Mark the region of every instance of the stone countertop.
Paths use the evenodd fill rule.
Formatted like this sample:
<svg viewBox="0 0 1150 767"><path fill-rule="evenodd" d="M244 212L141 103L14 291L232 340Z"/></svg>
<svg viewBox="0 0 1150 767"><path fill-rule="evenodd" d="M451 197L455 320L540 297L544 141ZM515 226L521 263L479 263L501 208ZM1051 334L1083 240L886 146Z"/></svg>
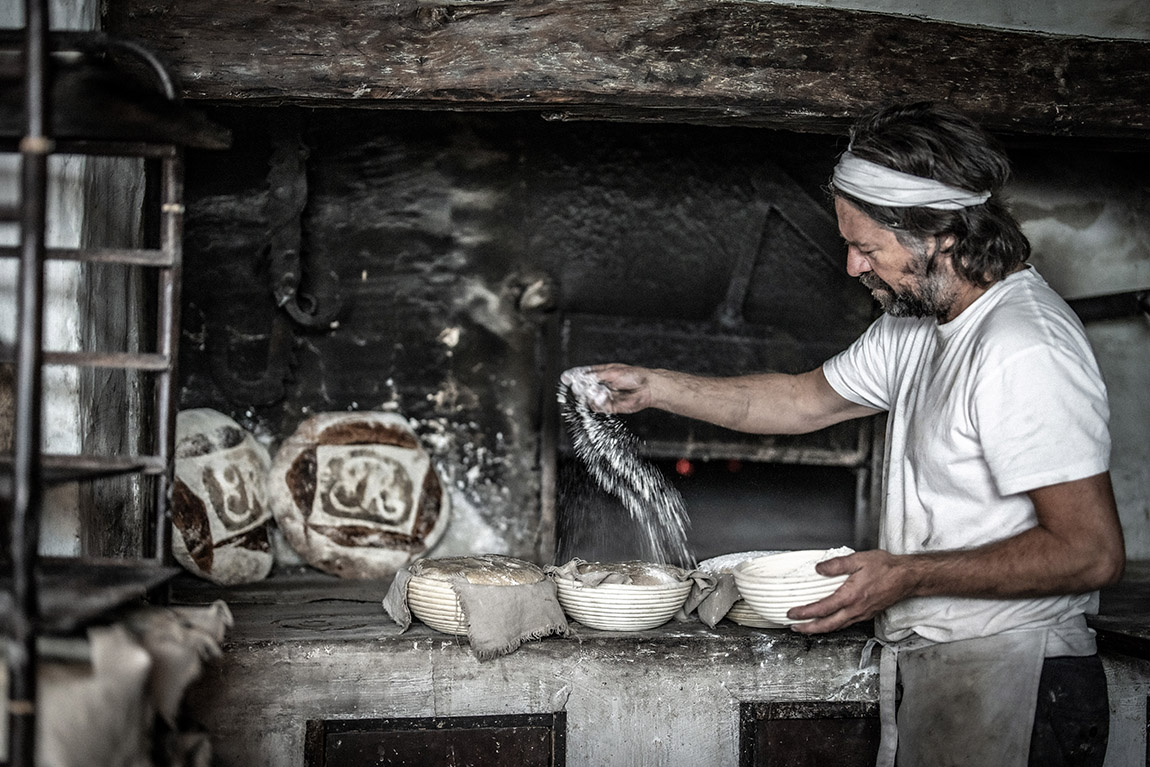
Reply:
<svg viewBox="0 0 1150 767"><path fill-rule="evenodd" d="M317 639L384 639L390 637L444 636L416 622L404 633L386 614L380 606L390 581L358 581L341 579L306 568L279 573L259 583L224 588L183 574L173 582L171 595L174 604L204 604L220 598L228 603L236 619L236 626L229 632L228 643L258 642ZM1100 613L1089 621L1099 633L1100 647L1150 659L1150 561L1129 562L1122 582L1102 591ZM742 631L761 632L724 621L713 630L700 623L675 623L646 632L600 632L574 624L580 636L654 637L671 631L702 636ZM829 635L834 641L864 642L870 633L870 624ZM768 633L783 641L810 641L788 630L773 630Z"/></svg>
<svg viewBox="0 0 1150 767"><path fill-rule="evenodd" d="M565 712L568 765L649 764L655 753L666 765L738 764L741 712L748 705L805 702L872 706L877 699L877 656L861 669L859 661L872 627L866 624L811 638L785 629L754 629L723 621L712 629L699 622L672 623L644 632L602 632L571 623L571 635L527 642L510 654L484 662L475 657L466 638L437 632L417 622L404 632L381 609L388 582L343 581L314 571L299 571L247 586L223 589L185 576L172 582L174 604L201 604L224 598L236 618L221 655L189 691L187 712L212 733L214 753L222 765L273 764L284 767L304 767L307 722L418 717L462 717ZM1136 713L1111 725L1132 750L1144 752L1145 657L1137 655L1148 644L1150 564L1134 563L1122 584L1103 593L1103 614L1091 620L1099 632L1100 647L1119 654L1104 659L1119 709Z"/></svg>
<svg viewBox="0 0 1150 767"><path fill-rule="evenodd" d="M440 639L467 647L467 638L435 631L415 619L405 632L383 610L380 604L333 600L320 603L303 603L292 605L230 604L236 623L225 638L228 645L277 642L346 641L368 640L378 642ZM532 642L594 641L600 644L613 641L676 642L694 639L716 642L740 642L751 636L769 636L773 641L808 649L816 645L856 646L860 649L873 632L869 624L854 626L830 634L809 636L785 629L763 629L744 627L729 621L721 621L714 629L696 620L685 622L672 620L656 629L620 632L592 629L570 620L570 637L547 637Z"/></svg>
<svg viewBox="0 0 1150 767"><path fill-rule="evenodd" d="M604 632L572 623L570 636L527 641L510 654L480 662L465 637L439 633L417 622L403 632L382 609L387 583L338 583L318 575L302 574L241 588L212 589L182 581L174 588L173 602L187 604L224 598L236 619L225 640L223 656L206 666L204 677L189 690L186 711L212 734L214 755L221 765L274 764L278 767L304 767L308 722L563 713L565 723L567 765L663 764L669 767L739 763L743 707L787 703L872 708L877 700L877 657L860 669L861 652L871 632L867 626L811 637L787 630L748 628L724 621L712 629L699 622L671 622L650 631Z"/></svg>
<svg viewBox="0 0 1150 767"><path fill-rule="evenodd" d="M248 585L226 588L216 587L188 576L177 578L171 597L174 604L206 604L217 598L226 601L236 621L225 639L228 645L278 642L301 643L316 641L377 641L438 639L466 646L468 639L434 631L415 619L405 632L383 611L382 602L390 581L348 581L317 573L300 571ZM691 639L738 643L749 636L767 635L776 641L808 649L819 643L861 647L872 634L870 623L811 638L786 629L767 630L743 627L730 621L723 621L711 628L696 620L681 622L673 620L658 628L632 632L599 631L571 621L571 635L567 640L605 642L639 640L658 643ZM563 642L563 637L546 637L543 641Z"/></svg>

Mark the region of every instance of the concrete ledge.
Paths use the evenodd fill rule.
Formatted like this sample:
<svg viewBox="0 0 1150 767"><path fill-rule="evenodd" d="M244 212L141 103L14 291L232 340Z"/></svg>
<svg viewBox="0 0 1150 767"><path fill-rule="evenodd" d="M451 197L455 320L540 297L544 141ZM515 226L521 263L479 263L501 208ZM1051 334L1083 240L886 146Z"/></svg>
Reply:
<svg viewBox="0 0 1150 767"><path fill-rule="evenodd" d="M503 658L479 663L465 638L437 633L417 623L403 634L378 607L365 603L337 602L293 605L234 605L237 622L221 659L188 694L188 713L211 732L218 764L303 766L306 723L309 719L469 716L566 712L567 765L715 765L738 764L739 708L742 702L841 701L871 702L877 699L877 662L859 670L860 652L870 632L853 629L812 639L784 630L749 629L724 622L712 630L699 623L671 623L657 630L631 633L598 632L573 624L573 636L529 642Z"/></svg>
<svg viewBox="0 0 1150 767"><path fill-rule="evenodd" d="M755 630L724 621L712 630L699 623L670 623L656 630L631 633L599 632L572 623L572 636L531 641L503 658L479 663L465 638L441 634L417 623L402 634L379 605L387 584L337 584L342 588L284 589L280 583L278 605L239 590L230 605L237 620L218 659L189 691L185 711L210 733L218 765L304 767L307 720L490 716L566 712L566 765L738 765L741 703L872 702L878 698L877 655L860 670L861 650L871 634L869 624L810 639L787 630ZM1110 687L1111 734L1106 767L1120 767L1145 760L1150 661L1102 650Z"/></svg>

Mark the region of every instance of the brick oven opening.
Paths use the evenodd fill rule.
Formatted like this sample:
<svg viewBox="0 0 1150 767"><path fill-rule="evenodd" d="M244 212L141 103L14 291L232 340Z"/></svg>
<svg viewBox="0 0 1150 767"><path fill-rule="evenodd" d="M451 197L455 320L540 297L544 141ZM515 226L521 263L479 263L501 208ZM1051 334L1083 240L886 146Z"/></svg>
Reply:
<svg viewBox="0 0 1150 767"><path fill-rule="evenodd" d="M717 374L809 369L848 344L872 318L871 298L842 268L838 234L822 188L841 138L758 129L545 120L540 114L226 107L207 110L209 117L233 131L234 147L226 152L193 152L188 156L181 407L219 409L274 446L313 412L385 409L400 411L434 444L457 499L454 525L439 553L485 548L548 561L556 556L555 529L575 540L560 491L569 452L554 402L558 376L566 366L613 360ZM870 456L870 424L856 424L803 438L751 437L648 412L628 419L651 459L671 467L682 458L698 468L684 483L701 556L747 549L747 527L762 528L755 545L773 549L817 543L855 544ZM782 498L808 497L822 511L814 517L805 506ZM623 530L623 517L601 523Z"/></svg>

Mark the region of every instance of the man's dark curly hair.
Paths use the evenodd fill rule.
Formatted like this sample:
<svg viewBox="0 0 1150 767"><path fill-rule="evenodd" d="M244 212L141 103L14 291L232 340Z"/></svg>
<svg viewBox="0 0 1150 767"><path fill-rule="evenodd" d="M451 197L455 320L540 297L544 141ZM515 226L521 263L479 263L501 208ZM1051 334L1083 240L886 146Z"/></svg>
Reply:
<svg viewBox="0 0 1150 767"><path fill-rule="evenodd" d="M956 272L973 284L986 287L1018 269L1030 256L1030 245L1000 194L1011 173L1009 161L997 142L967 116L949 107L928 102L884 106L860 118L851 130L851 151L858 157L905 173L933 179L970 192L992 192L986 203L956 210L939 210L923 207L898 208L879 206L856 199L830 186L832 193L852 203L882 226L890 228L908 249L932 236L953 235L955 242L950 254Z"/></svg>

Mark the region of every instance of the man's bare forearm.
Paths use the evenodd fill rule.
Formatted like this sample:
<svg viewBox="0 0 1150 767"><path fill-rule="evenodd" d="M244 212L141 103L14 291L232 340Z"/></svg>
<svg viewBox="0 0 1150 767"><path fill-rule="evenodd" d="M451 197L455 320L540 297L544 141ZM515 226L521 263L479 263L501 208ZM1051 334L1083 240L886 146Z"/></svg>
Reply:
<svg viewBox="0 0 1150 767"><path fill-rule="evenodd" d="M1039 524L1011 537L973 549L895 555L882 550L863 551L819 564L819 571L826 575L850 574L850 578L836 593L816 604L793 609L790 618L815 620L795 628L804 633L831 631L870 618L891 605L911 597L943 596L947 597L1018 598L1090 592L1119 580L1125 564L1124 542L1108 472L1030 491Z"/></svg>
<svg viewBox="0 0 1150 767"><path fill-rule="evenodd" d="M1038 489L1030 493L1039 519L1039 525L1009 538L967 552L948 552L910 556L906 565L917 582L916 595L984 596L1009 598L1089 592L1114 583L1121 576L1125 563L1124 542L1109 475L1104 474Z"/></svg>
<svg viewBox="0 0 1150 767"><path fill-rule="evenodd" d="M1121 566L1103 550L1100 556L1092 556L1057 539L1045 528L1035 527L1007 540L972 550L904 555L900 563L910 584L912 596L954 596L1000 598L1020 598L1089 592L1113 583L1121 572Z"/></svg>
<svg viewBox="0 0 1150 767"><path fill-rule="evenodd" d="M829 385L820 369L797 375L771 373L729 377L708 377L660 369L637 368L621 365L604 365L588 368L610 391L605 408L610 412L631 412L652 407L740 431L763 434L796 434L814 431L846 419L868 415L876 411L853 404L839 396Z"/></svg>

